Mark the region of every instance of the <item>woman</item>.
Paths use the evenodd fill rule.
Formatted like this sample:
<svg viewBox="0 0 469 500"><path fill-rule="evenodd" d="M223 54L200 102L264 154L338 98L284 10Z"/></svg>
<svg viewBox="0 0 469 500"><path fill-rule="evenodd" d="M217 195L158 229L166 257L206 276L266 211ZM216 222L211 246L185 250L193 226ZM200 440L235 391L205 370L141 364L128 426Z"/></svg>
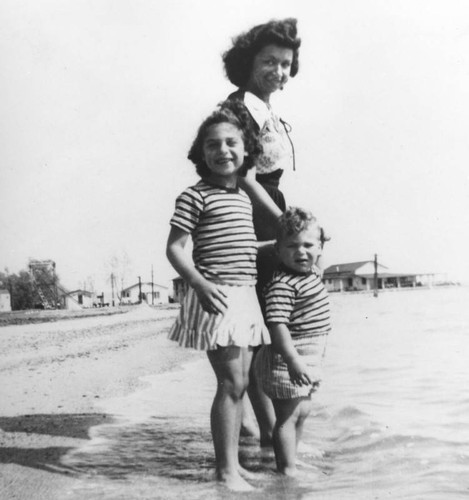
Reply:
<svg viewBox="0 0 469 500"><path fill-rule="evenodd" d="M279 181L285 169L294 169L294 149L288 134L289 126L270 107L270 98L273 93L284 88L289 78L297 74L299 65L298 57L301 41L297 36L296 19L289 18L284 20L275 20L257 26L235 38L232 47L222 56L227 77L239 89L227 98L241 100L248 110L251 118L251 126L258 132L263 151L256 164L256 168L249 171L241 184L251 197L254 208L253 220L258 241L266 241L275 239L275 221L270 215L276 211L278 217L285 210L286 205L283 193L279 189ZM261 446L271 446L275 416L271 401L256 384L251 373L251 380L248 392L260 429ZM262 309L264 305L262 290L271 277L278 263L272 248L266 246L267 250L259 252L257 263L258 275L257 293ZM272 199L276 205L268 211L264 208L272 203ZM266 190L270 199L264 200ZM265 191L258 190L259 183Z"/></svg>

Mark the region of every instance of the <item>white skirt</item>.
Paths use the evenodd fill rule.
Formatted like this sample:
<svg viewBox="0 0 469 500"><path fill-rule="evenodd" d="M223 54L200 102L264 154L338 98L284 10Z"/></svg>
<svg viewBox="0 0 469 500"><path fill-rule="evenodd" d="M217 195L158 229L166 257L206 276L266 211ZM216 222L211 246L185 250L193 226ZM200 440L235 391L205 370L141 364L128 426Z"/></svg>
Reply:
<svg viewBox="0 0 469 500"><path fill-rule="evenodd" d="M187 291L183 300L179 316L169 332L169 339L178 342L180 346L192 348L199 350L215 350L219 346L234 346L243 347L256 346L264 344L270 344L270 338L268 330L264 323L254 286L244 286L218 285L225 293L228 306L224 313L214 314L204 311L193 288L187 286Z"/></svg>

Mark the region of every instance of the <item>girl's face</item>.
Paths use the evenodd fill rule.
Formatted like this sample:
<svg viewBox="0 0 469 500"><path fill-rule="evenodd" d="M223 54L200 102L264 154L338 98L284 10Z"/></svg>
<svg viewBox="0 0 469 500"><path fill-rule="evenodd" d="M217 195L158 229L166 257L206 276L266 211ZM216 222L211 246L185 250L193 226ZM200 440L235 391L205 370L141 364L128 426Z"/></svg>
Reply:
<svg viewBox="0 0 469 500"><path fill-rule="evenodd" d="M318 259L322 252L320 236L321 234L319 227L315 224L311 224L303 230L292 235L284 235L282 239L277 243L277 248L280 259L288 268L301 273L307 273L311 271L313 265L317 263Z"/></svg>
<svg viewBox="0 0 469 500"><path fill-rule="evenodd" d="M205 162L211 172L210 178L223 185L228 186L236 185L237 173L242 166L247 153L244 147L244 140L241 130L231 123L225 122L217 124L211 125L207 130L203 143L203 154Z"/></svg>
<svg viewBox="0 0 469 500"><path fill-rule="evenodd" d="M283 88L289 78L293 59L293 50L291 49L272 44L263 47L254 58L250 76L246 88L258 96L267 98L272 93L279 89Z"/></svg>

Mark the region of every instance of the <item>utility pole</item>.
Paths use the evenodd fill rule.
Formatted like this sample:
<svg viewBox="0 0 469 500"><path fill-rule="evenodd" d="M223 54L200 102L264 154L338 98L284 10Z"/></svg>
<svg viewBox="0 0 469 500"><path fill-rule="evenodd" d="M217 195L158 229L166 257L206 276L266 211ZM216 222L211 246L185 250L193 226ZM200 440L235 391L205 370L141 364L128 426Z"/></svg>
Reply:
<svg viewBox="0 0 469 500"><path fill-rule="evenodd" d="M374 297L378 297L378 265L377 254L375 254L374 257L374 294L373 292Z"/></svg>
<svg viewBox="0 0 469 500"><path fill-rule="evenodd" d="M5 273L7 277L7 287L10 294L10 309L13 310L13 288L9 271L7 267L5 267Z"/></svg>
<svg viewBox="0 0 469 500"><path fill-rule="evenodd" d="M114 275L115 274L111 273L111 281L112 297L112 304L113 308L115 306L114 295Z"/></svg>
<svg viewBox="0 0 469 500"><path fill-rule="evenodd" d="M54 261L53 263L53 282L55 297L55 309L59 309L60 308L60 304L58 294L58 290L57 275L55 269L56 269L56 265Z"/></svg>
<svg viewBox="0 0 469 500"><path fill-rule="evenodd" d="M152 301L152 305L154 305L154 285L153 278L154 280L153 269L153 265L152 263L151 270L151 287Z"/></svg>
<svg viewBox="0 0 469 500"><path fill-rule="evenodd" d="M142 287L141 278L142 277L138 276L139 292L139 302L137 303L141 304L142 302Z"/></svg>

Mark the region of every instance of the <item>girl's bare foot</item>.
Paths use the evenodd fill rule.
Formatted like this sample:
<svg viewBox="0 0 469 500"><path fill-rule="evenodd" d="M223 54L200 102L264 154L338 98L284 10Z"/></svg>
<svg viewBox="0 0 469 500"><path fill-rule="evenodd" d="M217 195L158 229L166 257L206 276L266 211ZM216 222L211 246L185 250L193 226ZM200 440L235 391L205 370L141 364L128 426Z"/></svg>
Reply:
<svg viewBox="0 0 469 500"><path fill-rule="evenodd" d="M217 476L219 482L223 484L232 491L253 491L256 489L248 483L239 473L229 474L225 474L219 473Z"/></svg>
<svg viewBox="0 0 469 500"><path fill-rule="evenodd" d="M296 467L292 466L285 466L285 467L278 471L282 474L289 477L294 477L297 475L297 471Z"/></svg>
<svg viewBox="0 0 469 500"><path fill-rule="evenodd" d="M246 469L241 466L239 466L239 472L242 477L249 480L255 480L257 476L256 475L256 474Z"/></svg>

